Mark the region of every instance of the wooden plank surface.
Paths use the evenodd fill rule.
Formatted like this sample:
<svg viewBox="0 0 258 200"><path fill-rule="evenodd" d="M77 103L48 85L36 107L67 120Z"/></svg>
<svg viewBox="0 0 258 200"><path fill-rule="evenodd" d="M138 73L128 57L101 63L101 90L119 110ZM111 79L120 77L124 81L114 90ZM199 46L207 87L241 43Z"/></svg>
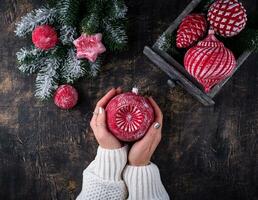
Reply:
<svg viewBox="0 0 258 200"><path fill-rule="evenodd" d="M110 87L121 85L128 91L132 86L137 85L143 94L151 94L161 106L165 119L162 140L152 160L159 165L164 184L172 199L207 199L212 200L245 199L258 200L258 111L258 55L252 55L244 65L234 76L215 99L216 103L214 107L206 108L179 87L170 90L167 84L167 76L155 67L142 53L143 47L147 45L151 45L185 7L190 0L159 1L149 0L128 0L130 45L129 51L112 57L109 64L103 67L100 76L93 80L86 80L76 84L80 94L80 102L74 110L68 111L61 111L51 102L39 102L33 97L34 85L34 77L27 77L21 74L16 68L15 54L18 49L29 42L17 39L13 33L15 21L27 12L42 5L45 1L33 0L0 0L0 128L0 199L43 199L74 199L81 189L82 171L90 163L95 155L97 144L89 127L89 123L95 103ZM257 0L247 0L248 4L257 9Z"/></svg>

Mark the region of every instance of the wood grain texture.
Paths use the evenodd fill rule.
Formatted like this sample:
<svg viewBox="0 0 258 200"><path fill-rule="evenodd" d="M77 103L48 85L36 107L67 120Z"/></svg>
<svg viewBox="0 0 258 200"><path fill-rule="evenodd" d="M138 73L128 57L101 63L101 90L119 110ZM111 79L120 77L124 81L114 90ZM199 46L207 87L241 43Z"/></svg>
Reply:
<svg viewBox="0 0 258 200"><path fill-rule="evenodd" d="M15 53L21 47L31 42L21 40L15 37L13 33L15 21L31 9L39 7L45 1L33 0L0 0L0 128L0 199L10 200L19 199L60 199L64 200L75 199L81 189L82 171L93 159L96 152L97 144L89 127L89 122L95 102L111 87L121 85L125 90L129 90L132 86L137 85L143 94L151 94L159 103L164 113L164 121L163 138L153 158L153 162L157 163L160 169L163 182L172 199L216 200L243 199L258 200L258 194L258 83L258 55L252 55L215 99L216 106L209 108L204 107L183 90L177 87L171 91L167 85L167 76L155 67L142 54L143 46L151 45L191 0L177 0L173 1L161 0L126 0L129 7L129 22L130 46L128 52L113 56L97 78L92 80L86 80L76 84L80 95L80 102L74 110L68 111L61 111L51 102L40 102L33 97L34 85L34 77L28 77L21 74L16 68ZM257 0L247 0L248 4L257 9Z"/></svg>

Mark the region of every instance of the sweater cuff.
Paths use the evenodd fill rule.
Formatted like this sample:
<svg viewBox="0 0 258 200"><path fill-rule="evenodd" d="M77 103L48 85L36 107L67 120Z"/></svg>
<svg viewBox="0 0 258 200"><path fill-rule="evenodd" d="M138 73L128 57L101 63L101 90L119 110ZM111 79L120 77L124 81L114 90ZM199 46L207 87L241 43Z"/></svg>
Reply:
<svg viewBox="0 0 258 200"><path fill-rule="evenodd" d="M150 165L144 166L133 166L127 165L124 170L123 174L123 178L128 188L129 195L128 199L130 200L137 199L145 200L156 199L165 200L169 199L169 197L161 181L159 170L155 164L153 163L148 164Z"/></svg>
<svg viewBox="0 0 258 200"><path fill-rule="evenodd" d="M125 146L121 148L117 149L105 149L99 146L97 152L97 154L95 158L95 163L94 174L105 180L115 181L119 181L122 179L121 175L124 168L127 162L127 156L128 146Z"/></svg>

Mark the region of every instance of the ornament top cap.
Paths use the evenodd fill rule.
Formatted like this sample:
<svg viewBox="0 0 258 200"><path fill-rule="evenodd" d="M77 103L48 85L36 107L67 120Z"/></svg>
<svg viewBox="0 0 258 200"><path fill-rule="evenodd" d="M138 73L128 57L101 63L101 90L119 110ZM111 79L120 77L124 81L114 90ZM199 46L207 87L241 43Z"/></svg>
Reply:
<svg viewBox="0 0 258 200"><path fill-rule="evenodd" d="M138 88L134 87L132 89L132 93L137 94L138 94L139 91Z"/></svg>
<svg viewBox="0 0 258 200"><path fill-rule="evenodd" d="M208 35L204 40L199 42L197 46L206 47L224 47L224 44L217 39L215 35L215 31L212 29L210 29L208 33Z"/></svg>

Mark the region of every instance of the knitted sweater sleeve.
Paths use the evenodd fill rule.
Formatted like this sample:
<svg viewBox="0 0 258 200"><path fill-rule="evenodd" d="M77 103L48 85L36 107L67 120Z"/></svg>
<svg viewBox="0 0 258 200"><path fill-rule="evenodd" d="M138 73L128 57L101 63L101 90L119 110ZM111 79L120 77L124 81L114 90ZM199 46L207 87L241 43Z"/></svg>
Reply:
<svg viewBox="0 0 258 200"><path fill-rule="evenodd" d="M160 175L158 167L155 164L151 163L149 165L145 166L138 166L140 167L127 165L124 170L123 174L123 178L126 184L129 193L128 200L169 200L169 197L161 181Z"/></svg>
<svg viewBox="0 0 258 200"><path fill-rule="evenodd" d="M124 146L123 148L111 150L105 149L98 147L97 154L94 161L84 170L83 175L83 181L82 188L81 192L77 198L77 200L103 200L107 199L118 200L122 200L126 199L127 195L127 190L124 182L122 179L122 172L126 164L127 160L127 146Z"/></svg>

